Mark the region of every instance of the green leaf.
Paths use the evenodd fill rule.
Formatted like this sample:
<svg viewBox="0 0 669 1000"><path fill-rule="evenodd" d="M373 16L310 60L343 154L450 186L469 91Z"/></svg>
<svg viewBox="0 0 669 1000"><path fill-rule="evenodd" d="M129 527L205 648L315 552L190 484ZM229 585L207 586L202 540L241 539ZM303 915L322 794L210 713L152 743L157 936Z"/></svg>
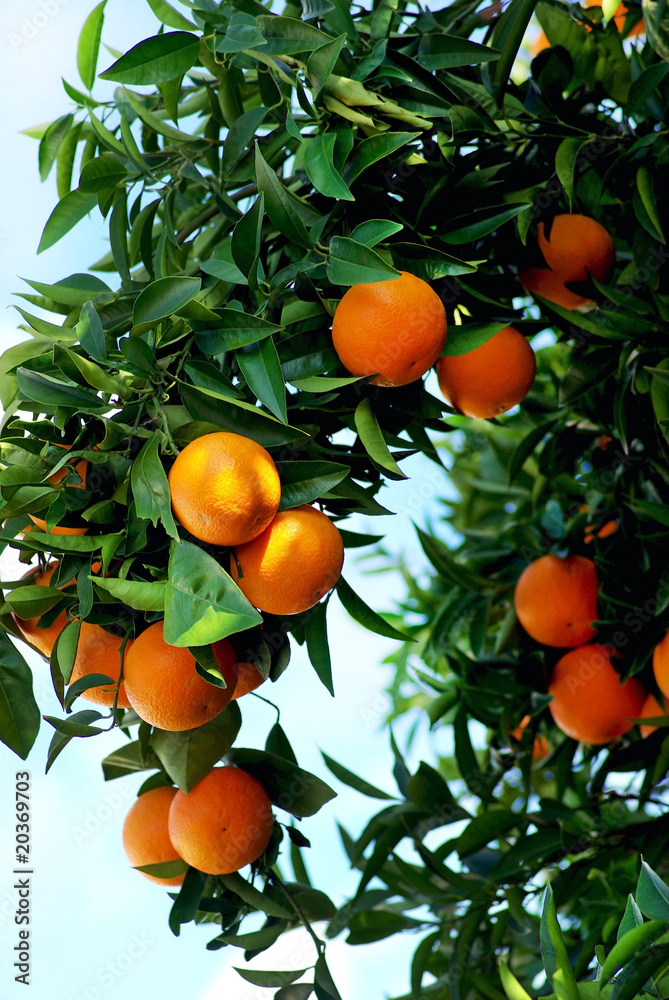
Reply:
<svg viewBox="0 0 669 1000"><path fill-rule="evenodd" d="M104 777L107 781L133 773L146 770L149 765L145 763L141 744L139 739L125 744L119 749L106 756L101 763Z"/></svg>
<svg viewBox="0 0 669 1000"><path fill-rule="evenodd" d="M110 578L91 577L97 586L133 609L141 611L158 612L164 609L165 590L166 584L162 582L150 582L127 580L109 577Z"/></svg>
<svg viewBox="0 0 669 1000"><path fill-rule="evenodd" d="M104 10L107 0L103 0L88 16L80 32L77 49L77 66L80 77L86 89L90 92L94 83L104 19Z"/></svg>
<svg viewBox="0 0 669 1000"><path fill-rule="evenodd" d="M191 730L179 732L154 731L151 737L151 746L169 776L184 792L188 792L230 751L241 725L241 713L237 704L233 700L225 710L203 725Z"/></svg>
<svg viewBox="0 0 669 1000"><path fill-rule="evenodd" d="M307 62L307 74L312 84L314 100L316 99L335 68L336 64L346 40L345 34L341 34L336 38L319 46L310 53ZM332 9L331 5L327 5Z"/></svg>
<svg viewBox="0 0 669 1000"><path fill-rule="evenodd" d="M223 394L181 384L181 396L183 405L195 421L206 422L249 437L268 448L296 443L305 443L308 437L304 431L281 422L252 405L241 400L227 398Z"/></svg>
<svg viewBox="0 0 669 1000"><path fill-rule="evenodd" d="M75 328L75 332L83 348L91 357L102 361L106 359L106 345L104 331L99 315L92 302L88 301L81 306L80 320Z"/></svg>
<svg viewBox="0 0 669 1000"><path fill-rule="evenodd" d="M298 818L314 815L327 802L335 797L335 792L324 782L316 776L302 769L290 761L265 751L233 747L228 756L229 761L241 767L259 780L263 785L273 803Z"/></svg>
<svg viewBox="0 0 669 1000"><path fill-rule="evenodd" d="M345 479L349 471L348 467L338 463L315 461L289 461L276 463L281 481L281 498L278 510L283 510L312 503Z"/></svg>
<svg viewBox="0 0 669 1000"><path fill-rule="evenodd" d="M342 604L351 617L365 628L377 634L404 642L413 641L410 636L395 629L365 603L362 599L348 584L341 576L336 586L336 590Z"/></svg>
<svg viewBox="0 0 669 1000"><path fill-rule="evenodd" d="M453 326L449 329L446 342L440 355L450 357L462 355L476 349L489 340L497 333L509 324L502 322L479 324L468 323L460 326Z"/></svg>
<svg viewBox="0 0 669 1000"><path fill-rule="evenodd" d="M484 84L499 106L503 103L506 89L512 68L536 4L538 0L512 0L497 20L490 39L491 44L502 52L496 62L484 64L482 76Z"/></svg>
<svg viewBox="0 0 669 1000"><path fill-rule="evenodd" d="M246 981L256 986L275 988L288 986L300 978L306 973L306 969L291 971L272 971L248 970L232 966L238 974ZM289 917L288 911L284 911L284 916ZM224 884L226 884L226 877L223 877Z"/></svg>
<svg viewBox="0 0 669 1000"><path fill-rule="evenodd" d="M609 953L602 967L600 975L600 984L605 984L621 969L648 943L653 941L664 933L666 929L666 922L662 920L653 920L632 928L619 938L616 944Z"/></svg>
<svg viewBox="0 0 669 1000"><path fill-rule="evenodd" d="M635 896L638 907L645 916L652 920L659 920L669 924L669 888L650 867L646 862L642 860Z"/></svg>
<svg viewBox="0 0 669 1000"><path fill-rule="evenodd" d="M52 212L43 230L37 252L40 253L56 244L63 237L94 208L97 203L97 199L95 195L75 189L60 200Z"/></svg>
<svg viewBox="0 0 669 1000"><path fill-rule="evenodd" d="M633 80L629 89L626 112L630 117L643 110L643 106L649 98L658 92L669 71L669 64L654 64L643 70L637 79Z"/></svg>
<svg viewBox="0 0 669 1000"><path fill-rule="evenodd" d="M54 587L29 584L17 588L7 594L5 601L21 620L27 620L32 618L39 617L64 599L62 591Z"/></svg>
<svg viewBox="0 0 669 1000"><path fill-rule="evenodd" d="M139 42L106 70L99 74L100 79L113 81L126 85L152 85L169 81L186 73L198 59L200 38L188 32L176 31L157 35Z"/></svg>
<svg viewBox="0 0 669 1000"><path fill-rule="evenodd" d="M196 333L196 341L201 350L208 355L215 355L241 348L251 344L255 344L274 333L281 331L282 327L236 308L223 308L218 311L218 324L216 330L207 330Z"/></svg>
<svg viewBox="0 0 669 1000"><path fill-rule="evenodd" d="M659 239L661 243L666 243L663 231L655 195L652 176L647 166L642 165L637 168L636 181L636 189L650 224L645 226L655 238Z"/></svg>
<svg viewBox="0 0 669 1000"><path fill-rule="evenodd" d="M370 137L356 146L344 169L343 177L348 186L373 164L392 155L405 145L420 136L420 132L391 132Z"/></svg>
<svg viewBox="0 0 669 1000"><path fill-rule="evenodd" d="M371 247L391 237L404 228L403 224L387 220L375 219L371 219L357 225L350 234L350 238L361 244Z"/></svg>
<svg viewBox="0 0 669 1000"><path fill-rule="evenodd" d="M336 132L319 133L304 142L304 167L313 185L319 192L327 197L349 201L355 200L348 187L334 165L334 151L337 140Z"/></svg>
<svg viewBox="0 0 669 1000"><path fill-rule="evenodd" d="M355 426L364 448L377 467L384 471L388 478L395 480L408 479L398 466L389 451L377 419L373 411L370 399L366 397L358 405L355 411L354 418Z"/></svg>
<svg viewBox="0 0 669 1000"><path fill-rule="evenodd" d="M172 127L147 108L133 91L123 90L124 97L144 124L152 131L174 142L187 142L192 141L192 135ZM123 145L119 143L120 151L125 152Z"/></svg>
<svg viewBox="0 0 669 1000"><path fill-rule="evenodd" d="M250 287L257 288L257 271L262 239L262 227L264 215L264 197L262 192L254 202L251 208L235 226L231 240L231 252L233 260L249 281Z"/></svg>
<svg viewBox="0 0 669 1000"><path fill-rule="evenodd" d="M286 390L278 354L272 338L268 337L256 344L239 350L236 355L239 366L248 386L260 401L284 424L288 423L286 403Z"/></svg>
<svg viewBox="0 0 669 1000"><path fill-rule="evenodd" d="M183 30L188 31L194 29L195 25L164 0L147 0L151 9L161 23L176 30Z"/></svg>
<svg viewBox="0 0 669 1000"><path fill-rule="evenodd" d="M66 377L82 385L91 387L109 395L116 395L125 400L131 394L131 390L121 378L109 374L101 367L82 355L59 344L54 344L53 351L54 362Z"/></svg>
<svg viewBox="0 0 669 1000"><path fill-rule="evenodd" d="M530 203L523 203L507 208L503 208L480 220L477 213L475 221L440 234L440 239L449 244L462 244L475 241L496 230L505 223L531 207ZM450 220L451 225L463 220L458 218ZM512 0L513 4L519 0Z"/></svg>
<svg viewBox="0 0 669 1000"><path fill-rule="evenodd" d="M501 981L508 1000L531 1000L530 996L524 989L510 970L505 960L500 960L498 967Z"/></svg>
<svg viewBox="0 0 669 1000"><path fill-rule="evenodd" d="M327 601L315 605L311 610L306 620L305 631L307 649L310 661L319 678L330 694L334 697L331 660L327 632Z"/></svg>
<svg viewBox="0 0 669 1000"><path fill-rule="evenodd" d="M489 810L473 818L457 839L454 846L461 858L465 858L481 849L489 844L499 836L508 832L522 822L517 815L504 809L498 810Z"/></svg>
<svg viewBox="0 0 669 1000"><path fill-rule="evenodd" d="M321 46L334 40L331 36L301 20L294 18L274 15L258 16L257 23L266 41L266 45L262 48L263 53L271 56L284 55L290 55L302 52L311 52Z"/></svg>
<svg viewBox="0 0 669 1000"><path fill-rule="evenodd" d="M369 247L350 238L333 236L330 241L326 265L328 279L334 284L351 286L357 284L391 279L399 276L399 272Z"/></svg>
<svg viewBox="0 0 669 1000"><path fill-rule="evenodd" d="M632 928L643 924L643 916L631 892L628 897L624 914L617 931L617 939L618 941Z"/></svg>
<svg viewBox="0 0 669 1000"><path fill-rule="evenodd" d="M96 193L113 188L121 184L127 176L127 169L113 153L102 153L101 155L88 161L84 166L81 173L79 183L79 190L86 193Z"/></svg>
<svg viewBox="0 0 669 1000"><path fill-rule="evenodd" d="M39 731L40 723L40 711L33 694L32 673L23 657L10 641L3 631L0 635L0 740L22 759L26 759Z"/></svg>
<svg viewBox="0 0 669 1000"><path fill-rule="evenodd" d="M259 911L280 919L290 919L291 913L281 905L266 894L261 892L253 886L237 872L227 875L220 876L221 881L227 890L231 891L247 904ZM279 986L288 984L304 973L300 972L297 974L283 973L294 978L287 978L275 985ZM274 985L272 984L260 984L264 985ZM250 978L248 981L253 982Z"/></svg>
<svg viewBox="0 0 669 1000"><path fill-rule="evenodd" d="M322 751L320 751L326 765L333 775L345 784L364 795L371 798L387 800L392 800L393 796L377 788L343 766Z"/></svg>
<svg viewBox="0 0 669 1000"><path fill-rule="evenodd" d="M431 71L443 69L450 69L461 66L468 66L498 59L501 54L499 49L479 44L457 36L440 33L422 35L418 50L418 61L420 65Z"/></svg>
<svg viewBox="0 0 669 1000"><path fill-rule="evenodd" d="M407 270L426 281L430 282L446 276L454 276L473 273L477 270L477 264L464 261L440 250L420 244L402 243L394 243L391 247L394 263L401 269Z"/></svg>
<svg viewBox="0 0 669 1000"><path fill-rule="evenodd" d="M53 284L49 284L28 279L24 279L31 287L47 298L57 303L69 306L83 306L91 300L104 296L112 296L112 291L105 282L93 275L84 273L76 273Z"/></svg>
<svg viewBox="0 0 669 1000"><path fill-rule="evenodd" d="M24 368L19 368L16 373L20 390L26 399L35 401L42 404L55 407L60 406L92 412L109 409L109 405L101 402L93 392L87 392L80 388L71 386L49 376L30 371Z"/></svg>
<svg viewBox="0 0 669 1000"><path fill-rule="evenodd" d="M260 147L256 142L255 153L255 173L258 190L264 194L266 211L274 225L288 240L309 249L313 245L298 210L297 205L298 200L282 185L274 171L268 165L263 157Z"/></svg>
<svg viewBox="0 0 669 1000"><path fill-rule="evenodd" d="M582 138L564 138L560 144L555 155L555 163L556 173L566 195L570 211L573 207L575 169L581 151L586 140Z"/></svg>
<svg viewBox="0 0 669 1000"><path fill-rule="evenodd" d="M557 918L552 888L549 883L545 890L540 929L541 943L541 952L547 974L552 981L556 992L560 996L560 1000L580 1000L579 990L559 924ZM555 983L557 978L560 983L560 987Z"/></svg>
<svg viewBox="0 0 669 1000"><path fill-rule="evenodd" d="M159 448L160 444L158 437L154 436L146 441L133 463L130 474L130 480L137 516L148 520L156 527L160 519L169 537L179 540L179 535L171 510L171 496L167 476L160 458Z"/></svg>
<svg viewBox="0 0 669 1000"><path fill-rule="evenodd" d="M165 612L164 637L166 642L179 647L207 645L231 634L261 624L262 618L214 558L191 542L172 543L168 570L169 576L165 592Z"/></svg>
<svg viewBox="0 0 669 1000"><path fill-rule="evenodd" d="M38 157L40 176L42 182L46 179L56 158L61 144L67 136L75 118L71 114L62 117L50 124L40 142Z"/></svg>
<svg viewBox="0 0 669 1000"><path fill-rule="evenodd" d="M133 334L138 335L156 326L158 322L173 315L183 308L199 294L202 281L198 278L181 276L159 278L148 285L141 291L135 302L133 309Z"/></svg>

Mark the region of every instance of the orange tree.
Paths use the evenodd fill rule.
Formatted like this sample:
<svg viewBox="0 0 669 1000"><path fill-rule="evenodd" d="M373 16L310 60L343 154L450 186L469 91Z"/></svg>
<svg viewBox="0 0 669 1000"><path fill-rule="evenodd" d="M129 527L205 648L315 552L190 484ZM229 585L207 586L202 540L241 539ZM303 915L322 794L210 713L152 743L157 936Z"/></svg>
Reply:
<svg viewBox="0 0 669 1000"><path fill-rule="evenodd" d="M40 249L51 247L89 212L101 214L109 229L110 252L89 269L51 284L32 281L20 309L30 339L2 355L0 469L1 540L37 571L3 584L0 737L25 758L41 723L28 669L13 639L26 638L48 655L64 717L45 718L54 731L47 767L75 740L118 725L123 743L103 764L105 779L148 770L144 791L178 786L179 818L162 809L162 846L188 813L189 796L220 760L246 771L273 804L299 820L316 812L334 792L296 763L287 734L275 725L263 749L236 745L242 710L233 691L240 675L280 682L293 642L304 644L322 682L333 688L326 622L332 588L358 623L399 642L393 712L426 711L432 726L452 726L454 757L410 773L395 742L397 795L345 849L361 876L358 892L340 910L306 879L299 852L309 842L292 820L259 837L250 870L207 873L178 859L139 865L147 875L184 884L173 896L170 927L192 920L212 925L211 948L236 945L256 955L292 927L306 922L318 948L315 967L275 994L283 1000L338 998L313 921L330 920L325 937L347 930L352 945L411 931L419 937L411 972L412 996L522 998L534 983L560 997L590 996L597 965L606 996L665 995L667 890L661 878L669 835L661 790L669 761L659 717L666 681L653 673L652 654L667 630L667 429L669 418L666 261L668 45L663 3L643 2L645 35L624 41L640 20L635 5L622 25L616 9L520 0L485 7L463 0L435 9L383 0L370 7L327 0L303 0L278 11L255 0L148 0L162 27L98 73L118 87L104 100L96 77L105 3L87 18L77 47L80 85L64 84L71 109L38 134L40 174L56 171L59 201L44 228ZM448 472L458 492L446 515L461 540L452 552L435 531L420 536L434 573L428 582L410 579L403 632L366 605L340 575L342 553L376 541L345 526L348 515L386 513L377 496L385 480L406 478L398 462L416 452ZM569 633L580 607L557 578L547 581L544 613L552 626L533 637L518 624L513 591L523 569L543 556L585 556L598 589L591 647L541 638ZM246 460L210 472L187 457L212 458L207 436L233 436ZM527 67L516 59L535 12L549 43ZM192 696L209 722L179 730L187 674L202 683ZM137 683L155 704L171 699L169 729L143 718ZM237 485L263 466L260 511L239 502ZM335 778L376 799L387 796L329 758ZM251 535L207 534L227 522L230 504ZM147 676L157 654L170 664L170 684ZM633 721L642 712L658 729L642 740ZM265 912L263 929L244 933L244 917ZM79 697L111 702L108 712L79 707ZM257 985L276 985L275 973L245 973ZM437 360L443 395L423 376ZM126 652L132 669L127 697L120 680ZM94 651L101 642L107 650L104 671ZM527 342L545 330L533 358Z"/></svg>

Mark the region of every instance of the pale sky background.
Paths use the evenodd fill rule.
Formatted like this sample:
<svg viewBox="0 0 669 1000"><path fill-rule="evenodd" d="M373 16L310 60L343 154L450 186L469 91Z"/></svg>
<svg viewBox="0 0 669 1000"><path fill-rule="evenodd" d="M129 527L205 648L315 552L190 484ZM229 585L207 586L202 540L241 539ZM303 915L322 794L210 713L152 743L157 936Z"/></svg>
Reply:
<svg viewBox="0 0 669 1000"><path fill-rule="evenodd" d="M245 964L239 949L206 952L205 945L216 931L188 924L176 940L167 926L170 901L165 891L131 870L121 847L121 823L145 775L104 783L99 760L125 742L120 732L71 743L45 778L43 771L52 729L45 722L26 765L0 744L0 1000L113 1000L157 996L206 1000L264 1000L274 993L245 983L229 966ZM26 290L18 276L51 282L84 269L105 252L99 220L86 221L53 248L36 258L40 232L57 200L54 177L41 185L37 167L37 142L19 134L21 129L52 120L72 109L59 81L62 76L79 88L75 57L78 32L96 0L2 0L0 11L0 69L3 98L3 135L0 187L0 343L3 349L27 337L15 328L20 318L10 307L13 293ZM358 883L341 850L335 825L338 819L356 836L370 815L382 805L344 788L323 768L319 748L392 793L392 759L383 723L389 704L383 688L392 680L392 669L380 663L397 644L367 632L350 620L336 599L331 602L329 620L336 699L330 698L297 645L288 671L271 691L301 765L330 781L340 796L300 827L315 845L305 858L314 882L340 904ZM344 1000L368 1000L407 992L409 959L418 939L407 935L362 948L346 947L343 936L328 945L328 961ZM32 772L32 847L34 863L31 938L33 957L30 993L13 980L16 892L12 889L14 775L26 767ZM404 552L415 576L426 566L410 523L437 516L436 496L448 483L435 481L435 467L419 458L403 463L411 482L393 484L379 497L396 515L346 525L387 535L393 549ZM158 24L144 0L108 0L103 41L123 51L157 30ZM345 568L346 577L376 609L389 611L405 589L398 577L362 575L352 553ZM256 969L299 968L314 961L307 935L294 931L253 962ZM242 703L245 721L238 745L261 747L276 713L249 696ZM34 670L36 694L43 714L62 714L51 690L47 664L25 646L23 650ZM428 737L422 722L409 757L411 767L447 749L445 732ZM15 564L6 554L0 562L3 578L15 577ZM405 719L396 732L401 744L409 728ZM114 61L102 52L99 70Z"/></svg>

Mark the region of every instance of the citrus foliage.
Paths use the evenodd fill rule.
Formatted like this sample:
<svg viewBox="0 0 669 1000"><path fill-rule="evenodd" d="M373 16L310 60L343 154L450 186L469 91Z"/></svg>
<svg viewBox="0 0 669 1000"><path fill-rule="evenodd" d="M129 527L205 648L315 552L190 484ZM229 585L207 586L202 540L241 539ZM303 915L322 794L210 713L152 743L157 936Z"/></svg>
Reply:
<svg viewBox="0 0 669 1000"><path fill-rule="evenodd" d="M666 630L667 446L669 419L669 304L665 276L667 31L661 5L643 3L648 41L627 52L612 10L521 0L483 10L463 0L433 11L383 0L368 9L328 0L303 0L276 13L255 0L148 1L162 26L98 75L119 86L104 100L96 77L104 2L90 14L79 41L81 89L64 85L74 109L39 133L41 177L55 169L60 199L45 227L39 249L52 247L91 211L106 219L111 251L90 269L50 285L32 281L19 309L30 339L2 355L1 544L18 549L24 562L59 562L48 581L4 582L0 736L20 757L28 754L40 722L28 668L8 636L21 637L18 620L49 626L67 614L51 653L52 676L65 716L54 719L49 768L70 741L118 724L133 737L102 763L106 779L148 769L147 789L174 783L186 796L223 756L260 782L272 803L299 820L316 812L335 793L299 766L281 727L271 729L264 750L235 746L242 711L237 698L206 724L184 731L153 728L116 700L108 713L72 710L77 697L115 678L84 674L68 688L85 626L114 636L120 656L159 621L167 644L190 651L205 682L225 685L211 646L228 638L240 659L274 682L288 666L291 640L305 644L321 681L333 690L324 601L298 614L260 612L239 588L228 549L188 534L173 515L168 476L178 454L209 433L234 432L266 448L279 471L279 514L317 502L351 550L377 540L345 528L347 515L386 513L378 494L385 480L403 480L401 460L418 451L441 467L434 435L445 434L459 500L450 503L449 521L464 540L455 554L429 533L420 536L436 574L427 587L411 582L407 631L429 670L399 652L398 713L417 696L435 725L452 724L456 751L440 772L424 764L411 775L395 743L398 797L389 797L332 760L327 762L337 779L389 804L346 849L362 880L356 897L340 910L307 880L299 851L309 843L293 823L286 827L295 882L285 883L276 864L283 832L279 824L248 879L188 869L169 918L174 931L191 919L216 925L211 948L232 944L256 955L298 923L330 920L329 935L347 928L353 945L425 928L412 968L412 996L519 996L544 966L561 998L592 969L597 945L611 946L643 855L660 871L669 835L652 799L669 766L661 729L642 741L635 732L609 749L581 750L543 717L551 665L561 654L530 639L517 625L512 591L523 567L548 552L592 554L601 582L597 639L623 652L622 670L655 691L649 657ZM468 354L511 325L525 339L550 327L557 341L537 351L537 376L518 413L493 424L460 417L419 378L397 387L375 383L376 371L349 373L337 355L330 330L337 304L349 287L396 278L401 270L429 283L447 312L446 358ZM539 246L554 216L574 211L597 221L614 239L616 270L559 277L590 309L579 311L541 299L531 308L518 274L546 268ZM512 84L509 74L535 8L550 45L536 56L527 79ZM331 573L342 605L365 627L401 641L405 637ZM319 938L313 981L283 988L276 996L337 998ZM616 995L626 1000L666 963L662 949L636 955L637 938L625 957L644 970ZM628 797L606 784L611 774L643 775ZM552 886L542 919L533 903L548 868ZM534 766L531 751L538 724L551 751ZM243 917L260 909L268 918L260 931L242 932ZM485 754L472 744L471 719L489 729ZM180 876L170 861L147 867L156 878ZM551 906L570 919L562 941ZM507 950L518 985L497 964ZM509 737L528 713L519 746ZM622 34L639 21L633 9Z"/></svg>

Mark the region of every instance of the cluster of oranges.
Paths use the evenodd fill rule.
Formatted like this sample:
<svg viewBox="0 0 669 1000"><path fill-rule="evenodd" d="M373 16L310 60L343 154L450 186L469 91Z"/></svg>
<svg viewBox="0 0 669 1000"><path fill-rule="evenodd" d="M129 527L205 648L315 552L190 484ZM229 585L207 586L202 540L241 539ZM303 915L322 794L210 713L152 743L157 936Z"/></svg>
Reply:
<svg viewBox="0 0 669 1000"><path fill-rule="evenodd" d="M481 345L460 355L442 355L447 335L446 313L440 298L427 282L403 270L399 278L351 286L335 309L332 328L333 344L341 362L354 376L373 376L372 384L387 387L406 385L422 377L434 365L441 391L451 406L466 416L488 419L501 415L523 400L531 388L536 374L536 358L527 340L514 326L506 326ZM555 215L548 230L543 222L538 224L537 247L546 266L521 268L518 275L525 290L570 310L591 305L593 301L578 292L578 286L593 277L604 283L611 277L615 256L612 236L596 220L576 213Z"/></svg>
<svg viewBox="0 0 669 1000"><path fill-rule="evenodd" d="M232 873L257 860L267 848L272 835L274 820L270 798L260 781L246 771L234 766L214 767L188 792L166 785L150 788L141 793L125 817L122 833L123 846L132 867L140 868L180 861L209 875L223 875ZM177 886L182 884L185 873L181 871L174 875L163 876L142 871L146 878L163 885Z"/></svg>
<svg viewBox="0 0 669 1000"><path fill-rule="evenodd" d="M555 555L545 555L532 562L522 573L517 583L514 596L515 609L521 625L532 638L545 646L569 650L555 663L548 690L552 698L549 708L555 723L565 734L581 742L596 745L608 743L628 732L639 718L666 717L667 713L653 693L646 693L643 685L635 676L622 682L613 662L619 655L613 647L592 641L598 636L592 624L598 616L599 580L595 564L588 558L573 554L563 558ZM669 697L669 636L655 649L654 662L656 683L663 696ZM641 726L642 736L646 736L657 727Z"/></svg>

